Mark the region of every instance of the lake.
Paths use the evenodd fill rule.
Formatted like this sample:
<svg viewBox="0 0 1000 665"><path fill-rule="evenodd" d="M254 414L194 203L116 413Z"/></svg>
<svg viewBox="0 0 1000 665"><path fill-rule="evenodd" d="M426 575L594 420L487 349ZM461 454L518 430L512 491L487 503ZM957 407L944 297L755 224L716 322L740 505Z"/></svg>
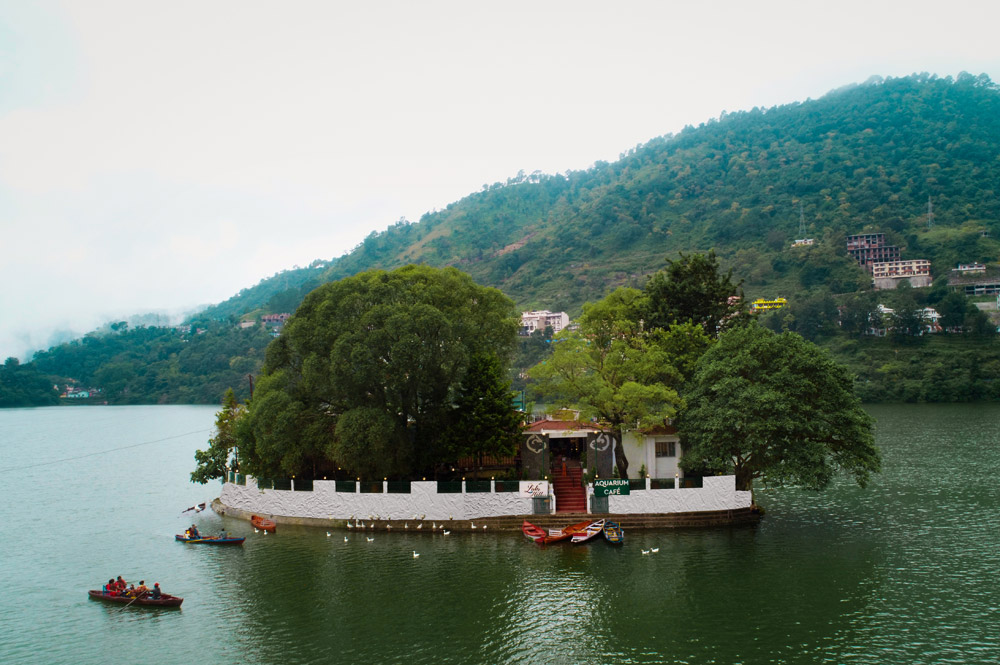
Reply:
<svg viewBox="0 0 1000 665"><path fill-rule="evenodd" d="M822 494L792 489L762 489L757 497L768 513L757 527L629 532L621 549L600 542L539 548L517 534L375 534L372 543L359 534L281 525L276 535L255 534L250 524L208 513L183 513L185 508L218 496L220 484L192 485L193 451L207 444L216 408L191 406L93 407L0 410L0 476L5 492L0 574L6 581L0 600L0 663L78 664L132 661L156 663L763 663L983 663L1000 661L997 635L1000 498L1000 447L997 432L1000 405L908 405L872 407L886 470L864 491L841 479ZM186 598L181 610L125 608L89 600L86 591L119 574ZM222 529L248 537L244 547L212 548L175 543L172 537L194 521L205 533Z"/></svg>

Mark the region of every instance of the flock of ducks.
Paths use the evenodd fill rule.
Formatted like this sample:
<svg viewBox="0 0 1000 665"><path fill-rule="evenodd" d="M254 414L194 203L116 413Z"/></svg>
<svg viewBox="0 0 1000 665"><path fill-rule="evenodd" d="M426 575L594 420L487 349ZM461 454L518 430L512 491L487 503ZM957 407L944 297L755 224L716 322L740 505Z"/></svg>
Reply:
<svg viewBox="0 0 1000 665"><path fill-rule="evenodd" d="M377 521L382 518L378 516L369 516L369 524L367 526L353 515L347 521L347 529L374 529ZM434 531L440 530L444 536L450 535L452 531L444 529L444 524L438 524L432 520L431 530ZM641 555L646 555L655 554L659 552L660 547L656 547L645 550L640 548ZM485 531L489 525L478 527L471 521L469 526L473 529L481 529ZM414 550L412 554L414 559L418 558L420 554ZM424 526L422 521L414 528L418 530ZM374 537L366 537L367 542L374 542ZM421 516L418 518L415 514L414 520L423 520L425 516ZM326 537L332 537L333 533L327 530ZM386 530L391 531L392 525L387 523ZM259 533L262 531L254 526L254 532ZM409 529L408 522L404 524L404 529ZM349 542L348 536L344 536L344 542ZM266 536L268 532L263 530L263 534Z"/></svg>

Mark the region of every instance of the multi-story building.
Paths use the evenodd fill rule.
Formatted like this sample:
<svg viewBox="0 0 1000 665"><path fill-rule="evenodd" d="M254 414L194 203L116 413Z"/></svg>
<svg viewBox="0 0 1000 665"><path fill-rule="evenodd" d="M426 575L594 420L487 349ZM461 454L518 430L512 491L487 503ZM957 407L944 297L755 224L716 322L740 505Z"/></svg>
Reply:
<svg viewBox="0 0 1000 665"><path fill-rule="evenodd" d="M930 261L925 259L915 259L913 260L898 260L873 263L870 268L875 284L875 289L891 289L896 287L900 281L905 279L914 287L924 287L931 286Z"/></svg>
<svg viewBox="0 0 1000 665"><path fill-rule="evenodd" d="M543 330L550 325L556 334L569 325L569 316L564 312L551 312L547 310L529 311L522 313L522 334L529 335L540 329Z"/></svg>
<svg viewBox="0 0 1000 665"><path fill-rule="evenodd" d="M900 258L900 247L886 245L884 233L850 235L846 238L847 252L861 265L870 268L872 263L898 261Z"/></svg>

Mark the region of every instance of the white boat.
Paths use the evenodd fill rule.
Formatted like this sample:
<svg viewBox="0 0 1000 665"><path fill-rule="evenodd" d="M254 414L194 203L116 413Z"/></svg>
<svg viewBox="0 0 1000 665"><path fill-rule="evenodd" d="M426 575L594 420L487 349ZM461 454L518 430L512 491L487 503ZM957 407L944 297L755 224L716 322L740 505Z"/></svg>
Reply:
<svg viewBox="0 0 1000 665"><path fill-rule="evenodd" d="M571 541L574 544L582 544L602 534L605 521L605 519L601 519L591 523L582 530L572 536Z"/></svg>

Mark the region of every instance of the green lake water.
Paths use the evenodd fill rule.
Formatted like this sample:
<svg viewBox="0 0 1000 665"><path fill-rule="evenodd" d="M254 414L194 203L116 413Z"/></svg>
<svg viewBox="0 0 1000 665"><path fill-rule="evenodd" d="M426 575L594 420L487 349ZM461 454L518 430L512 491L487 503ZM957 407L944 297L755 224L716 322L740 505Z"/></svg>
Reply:
<svg viewBox="0 0 1000 665"><path fill-rule="evenodd" d="M64 664L137 663L855 663L1000 663L998 571L1000 567L1000 447L996 427L1000 405L873 406L886 471L865 491L842 480L822 494L789 489L758 492L768 516L756 527L629 532L621 549L600 542L539 548L517 534L422 535L377 532L372 543L358 533L280 526L276 535L255 534L248 524L206 512L182 514L184 508L218 496L220 485L190 485L194 448L203 447L214 422L214 407L107 407L0 410L0 472L4 508L0 555L0 663ZM86 591L119 574L132 581L142 578L186 599L180 611L116 607L87 599ZM211 548L177 544L172 537L193 521L208 533L222 528L248 538L243 548Z"/></svg>

